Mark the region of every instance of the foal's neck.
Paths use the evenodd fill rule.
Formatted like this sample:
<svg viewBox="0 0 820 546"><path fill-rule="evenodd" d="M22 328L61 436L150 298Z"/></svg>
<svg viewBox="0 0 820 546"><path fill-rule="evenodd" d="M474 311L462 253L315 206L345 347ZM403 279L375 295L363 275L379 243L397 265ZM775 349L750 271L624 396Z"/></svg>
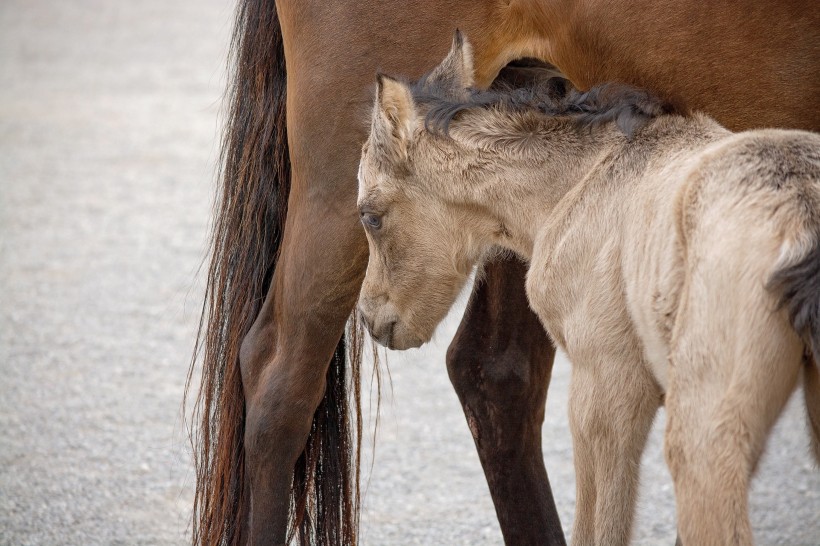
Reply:
<svg viewBox="0 0 820 546"><path fill-rule="evenodd" d="M531 258L535 239L557 204L577 185L582 181L595 164L623 142L625 138L614 126L598 128L592 131L579 131L568 125L558 130L537 131L530 135L507 135L509 141L490 148L473 147L454 130L454 146L461 148L454 155L459 156L462 164L455 168L449 167L435 178L447 180L442 188L445 200L469 207L482 217L483 232L476 235L486 243L510 249L527 259Z"/></svg>

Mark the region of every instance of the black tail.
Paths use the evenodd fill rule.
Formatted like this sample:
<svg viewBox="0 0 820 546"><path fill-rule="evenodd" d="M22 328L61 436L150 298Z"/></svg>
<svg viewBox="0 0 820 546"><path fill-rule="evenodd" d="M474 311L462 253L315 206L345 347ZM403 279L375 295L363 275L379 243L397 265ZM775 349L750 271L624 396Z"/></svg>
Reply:
<svg viewBox="0 0 820 546"><path fill-rule="evenodd" d="M787 309L794 329L800 335L807 347L807 357L804 368L803 381L804 395L811 438L811 450L816 460L820 465L820 367L820 302L820 229L814 237L812 247L799 261L776 272L772 279L772 285L781 291L781 305Z"/></svg>
<svg viewBox="0 0 820 546"><path fill-rule="evenodd" d="M200 384L192 414L196 487L193 514L193 543L199 545L240 544L249 505L244 463L244 434L245 404L238 362L239 346L258 313L272 279L285 219L291 177L286 128L286 76L282 34L274 0L239 0L231 51L231 83L228 93L229 112L222 147L221 191L215 215L207 285L196 349L186 388L187 400L200 356L202 365ZM291 532L304 543L355 544L359 505L358 486L360 419L355 418L357 435L353 436L347 402L346 349L342 338L328 371L326 394L316 414L304 454L295 466L292 490ZM354 334L350 358L356 417L360 416L359 381L360 344Z"/></svg>
<svg viewBox="0 0 820 546"><path fill-rule="evenodd" d="M816 363L820 363L820 236L815 235L810 249L799 261L776 272L771 279L772 286L780 289L781 299L781 305L787 309L794 329L803 339L811 352Z"/></svg>

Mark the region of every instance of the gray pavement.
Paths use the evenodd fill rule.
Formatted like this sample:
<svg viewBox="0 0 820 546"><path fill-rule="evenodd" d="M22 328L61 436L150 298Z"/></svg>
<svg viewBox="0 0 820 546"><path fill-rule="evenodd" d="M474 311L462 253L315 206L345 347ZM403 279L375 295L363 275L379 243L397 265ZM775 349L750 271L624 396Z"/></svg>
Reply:
<svg viewBox="0 0 820 546"><path fill-rule="evenodd" d="M217 115L232 7L225 2L4 1L0 6L0 429L0 544L184 544L191 497L190 459L181 412L182 392L203 289L194 280L205 249L216 153Z"/></svg>
<svg viewBox="0 0 820 546"><path fill-rule="evenodd" d="M225 0L144 0L139 2L6 0L0 4L0 544L182 544L188 536L192 479L181 401L202 293L202 275L196 276L205 250L217 150L217 120L233 4ZM393 386L385 386L374 464L367 477L362 543L377 545L428 544L500 544L500 534L474 448L444 368L443 353L458 321L454 314L442 327L433 345L388 357ZM802 401L796 395L777 427L751 494L758 543L820 545L820 475L808 455ZM563 359L556 365L544 429L544 454L565 529L571 528L574 488L566 405L569 365ZM674 512L671 486L661 453L662 414L645 455L636 544L674 544Z"/></svg>

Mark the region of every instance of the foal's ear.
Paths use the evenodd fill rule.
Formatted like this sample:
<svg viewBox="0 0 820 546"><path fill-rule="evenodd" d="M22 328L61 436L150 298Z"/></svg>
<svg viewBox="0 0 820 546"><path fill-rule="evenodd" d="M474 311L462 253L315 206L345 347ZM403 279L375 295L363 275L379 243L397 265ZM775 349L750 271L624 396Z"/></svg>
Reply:
<svg viewBox="0 0 820 546"><path fill-rule="evenodd" d="M427 77L427 84L434 84L450 92L454 97L459 98L465 95L465 90L474 84L473 54L471 45L463 34L457 29L454 35L450 51L443 61Z"/></svg>
<svg viewBox="0 0 820 546"><path fill-rule="evenodd" d="M387 154L387 158L395 162L405 161L408 156L408 149L416 123L416 114L414 102L409 88L406 84L382 74L377 74L377 95L374 109L371 129L373 142L381 152Z"/></svg>

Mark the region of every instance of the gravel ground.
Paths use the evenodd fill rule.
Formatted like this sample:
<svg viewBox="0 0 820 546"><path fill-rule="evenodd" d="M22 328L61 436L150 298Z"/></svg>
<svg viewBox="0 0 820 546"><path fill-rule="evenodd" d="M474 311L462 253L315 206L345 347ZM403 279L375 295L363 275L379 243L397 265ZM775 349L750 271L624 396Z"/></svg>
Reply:
<svg viewBox="0 0 820 546"><path fill-rule="evenodd" d="M204 252L213 186L218 111L232 2L217 0L140 2L5 0L0 6L0 390L0 544L183 544L188 534L192 477L180 402L203 289L197 271ZM393 386L385 386L374 463L366 484L363 543L377 545L428 544L497 544L502 541L473 445L443 363L443 352L458 320L454 314L442 327L435 343L419 350L388 355ZM796 395L773 435L752 492L753 520L759 544L820 544L820 475L808 456L802 402ZM569 365L562 359L556 365L544 429L544 454L565 529L571 527L574 489L566 406ZM664 416L660 415L646 454L636 539L637 544L674 544L674 514L671 484L664 466L660 444Z"/></svg>
<svg viewBox="0 0 820 546"><path fill-rule="evenodd" d="M203 289L194 280L205 249L216 153L217 116L232 6L223 1L143 2L5 0L0 7L0 327L0 544L184 544L191 501L190 459L181 411L182 394Z"/></svg>

